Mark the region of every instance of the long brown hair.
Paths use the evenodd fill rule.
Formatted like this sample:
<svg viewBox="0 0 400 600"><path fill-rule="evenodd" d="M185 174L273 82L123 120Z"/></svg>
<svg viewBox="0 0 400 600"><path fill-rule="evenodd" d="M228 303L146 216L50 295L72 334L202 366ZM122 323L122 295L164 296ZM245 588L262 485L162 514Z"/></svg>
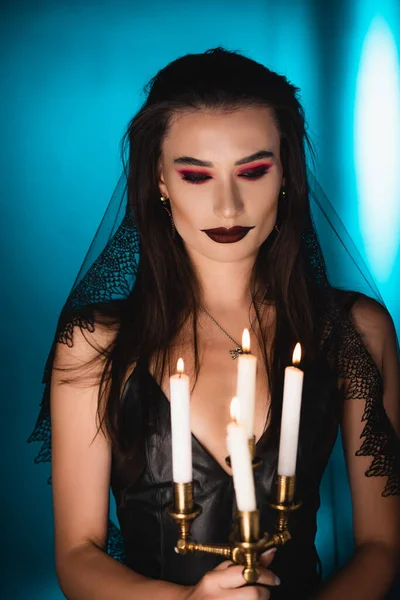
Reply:
<svg viewBox="0 0 400 600"><path fill-rule="evenodd" d="M159 71L145 88L147 99L130 122L123 140L123 156L127 155L128 209L134 217L140 237L140 261L134 286L126 300L96 307L98 319L118 324L118 331L112 343L101 354L105 361L99 395L99 417L115 447L121 454L132 455L140 431L146 424L142 421L132 422L131 407L121 401L121 389L124 376L135 361L139 360L145 364L155 360L155 376L161 383L168 360L168 350L184 323L191 317L196 376L200 368L197 347L196 319L199 302L199 283L180 236L172 237L168 218L161 204L158 183L158 166L162 145L173 116L180 111L202 109L233 110L244 107L261 106L272 109L281 140L281 160L285 177L286 200L278 205L279 234L274 230L260 248L251 277L251 292L254 300L258 289L268 286L267 300L274 304L276 312L276 329L271 362L267 356L265 335L259 319L259 338L271 392L270 423L266 436L277 437L279 428L284 367L290 363L292 350L297 340L302 344L304 361L312 362L318 352L320 316L323 292L304 241L307 230L312 229L306 172L306 148L312 153L312 148L307 134L303 109L298 98L299 90L285 78L242 54L219 47L200 54L189 54L175 60ZM321 262L317 267L324 272L324 266Z"/></svg>

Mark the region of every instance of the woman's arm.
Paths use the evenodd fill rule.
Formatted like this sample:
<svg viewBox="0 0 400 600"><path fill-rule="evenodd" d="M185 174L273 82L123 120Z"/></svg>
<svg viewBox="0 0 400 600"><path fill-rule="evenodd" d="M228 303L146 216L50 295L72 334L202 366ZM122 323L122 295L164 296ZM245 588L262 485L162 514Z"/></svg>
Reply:
<svg viewBox="0 0 400 600"><path fill-rule="evenodd" d="M79 546L70 549L64 556L57 569L57 573L61 589L68 600L132 600L139 599L143 600L160 598L167 600L176 600L186 598L189 588L163 581L147 578L137 573L109 556L102 548L98 547L92 542L87 541Z"/></svg>
<svg viewBox="0 0 400 600"><path fill-rule="evenodd" d="M77 383L60 384L60 379L72 373L53 370L51 388L52 472L53 505L54 509L56 571L61 589L69 600L125 600L162 598L166 600L179 598L187 591L185 587L149 579L138 574L107 555L105 551L108 521L111 456L111 445L101 431L96 437L96 418L98 385L91 383L99 371L84 372ZM63 367L78 367L97 354L77 326L74 331L74 344L72 348L61 344L57 345L55 365ZM94 342L102 344L107 343L106 334L97 326L94 334L85 333Z"/></svg>
<svg viewBox="0 0 400 600"><path fill-rule="evenodd" d="M365 473L371 465L372 458L367 456L355 456L361 445L361 435L366 424L362 419L365 408L365 400L349 398L344 401L341 426L342 436L353 506L353 524L355 547L354 555L325 585L317 596L318 600L335 600L339 598L350 598L354 600L380 600L385 597L399 572L400 564L400 496L382 496L386 479L379 476L366 477ZM352 310L351 317L367 348L379 369L383 379L383 404L393 426L400 438L400 372L395 333L391 317L383 307L376 302L366 297L362 297L355 304ZM364 374L359 372L361 389Z"/></svg>

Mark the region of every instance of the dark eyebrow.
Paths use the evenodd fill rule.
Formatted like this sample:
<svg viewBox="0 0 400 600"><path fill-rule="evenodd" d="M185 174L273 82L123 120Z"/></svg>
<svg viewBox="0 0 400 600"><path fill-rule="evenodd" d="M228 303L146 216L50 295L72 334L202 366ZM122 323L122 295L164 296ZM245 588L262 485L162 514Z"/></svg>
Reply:
<svg viewBox="0 0 400 600"><path fill-rule="evenodd" d="M174 164L181 164L199 166L210 167L214 167L213 163L209 161L205 161L191 157L187 156L183 156L173 160ZM245 157L234 163L236 165L240 165L264 158L270 158L274 157L274 152L267 150L261 150L249 156Z"/></svg>

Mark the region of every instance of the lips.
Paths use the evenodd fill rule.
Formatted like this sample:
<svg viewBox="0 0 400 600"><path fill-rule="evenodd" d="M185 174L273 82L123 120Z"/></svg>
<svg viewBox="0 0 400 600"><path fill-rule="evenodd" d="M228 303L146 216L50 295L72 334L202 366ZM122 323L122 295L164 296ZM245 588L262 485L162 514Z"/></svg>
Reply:
<svg viewBox="0 0 400 600"><path fill-rule="evenodd" d="M234 243L239 241L245 237L250 230L254 228L254 226L248 227L236 226L228 229L222 228L206 229L202 231L208 235L212 240L218 243Z"/></svg>

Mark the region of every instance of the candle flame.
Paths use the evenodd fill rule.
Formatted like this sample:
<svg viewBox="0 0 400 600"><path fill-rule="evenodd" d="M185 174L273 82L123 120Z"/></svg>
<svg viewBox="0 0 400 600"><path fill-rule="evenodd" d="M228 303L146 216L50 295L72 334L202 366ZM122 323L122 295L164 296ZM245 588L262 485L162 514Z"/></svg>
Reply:
<svg viewBox="0 0 400 600"><path fill-rule="evenodd" d="M233 397L230 405L230 409L231 419L237 423L239 418L240 412L240 404L238 399L235 395L235 397Z"/></svg>
<svg viewBox="0 0 400 600"><path fill-rule="evenodd" d="M182 358L179 358L177 362L177 371L180 375L184 373L184 362Z"/></svg>
<svg viewBox="0 0 400 600"><path fill-rule="evenodd" d="M248 329L246 328L245 328L242 335L242 346L243 352L249 353L250 351L250 334Z"/></svg>
<svg viewBox="0 0 400 600"><path fill-rule="evenodd" d="M300 343L297 343L294 350L292 360L293 364L299 364L301 360L301 347Z"/></svg>

